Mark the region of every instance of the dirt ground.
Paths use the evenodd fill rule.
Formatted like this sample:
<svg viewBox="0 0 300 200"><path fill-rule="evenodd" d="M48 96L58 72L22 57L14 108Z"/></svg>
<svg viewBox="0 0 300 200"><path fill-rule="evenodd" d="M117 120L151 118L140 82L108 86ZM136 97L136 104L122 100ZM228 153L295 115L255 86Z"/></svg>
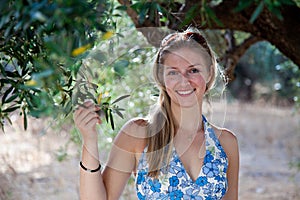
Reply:
<svg viewBox="0 0 300 200"><path fill-rule="evenodd" d="M292 108L281 108L271 107L264 105L251 105L234 103L228 104L219 103L214 106L214 110L208 117L212 121L218 125L223 126L235 132L239 140L240 152L240 166L239 197L243 200L253 199L264 200L278 199L285 200L293 200L300 199L300 175L295 168L290 168L290 163L300 159L300 115L295 115ZM60 163L57 158L57 152L65 145L69 138L68 130L72 127L65 127L61 130L54 130L45 128L46 120L30 120L29 131L23 132L21 119L15 118L13 127L7 126L5 133L0 132L0 200L37 200L41 199L50 200L74 200L79 199L78 188L80 154L78 146L70 144L67 158ZM123 199L134 199L134 191L131 187L127 187L122 198Z"/></svg>

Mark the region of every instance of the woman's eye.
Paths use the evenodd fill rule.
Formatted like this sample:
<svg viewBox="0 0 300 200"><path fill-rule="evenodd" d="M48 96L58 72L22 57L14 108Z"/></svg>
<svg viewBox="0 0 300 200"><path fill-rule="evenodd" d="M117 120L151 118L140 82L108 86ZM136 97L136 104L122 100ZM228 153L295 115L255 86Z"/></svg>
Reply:
<svg viewBox="0 0 300 200"><path fill-rule="evenodd" d="M190 68L189 73L194 74L195 73L199 73L201 71L199 69L195 68L192 69L191 70Z"/></svg>
<svg viewBox="0 0 300 200"><path fill-rule="evenodd" d="M169 75L177 75L179 73L176 71L170 71L166 74Z"/></svg>

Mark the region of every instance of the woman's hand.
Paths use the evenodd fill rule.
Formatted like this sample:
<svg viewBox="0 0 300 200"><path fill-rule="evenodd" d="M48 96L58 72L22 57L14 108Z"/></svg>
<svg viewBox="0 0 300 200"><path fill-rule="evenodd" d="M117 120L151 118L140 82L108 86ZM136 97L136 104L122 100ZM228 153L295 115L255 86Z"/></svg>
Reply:
<svg viewBox="0 0 300 200"><path fill-rule="evenodd" d="M93 103L94 102L90 100L83 102L83 105L77 107L74 113L74 121L76 126L79 130L82 135L84 141L96 141L97 139L97 133L96 126L97 124L101 124L101 120L99 116L96 112L100 110L100 108Z"/></svg>

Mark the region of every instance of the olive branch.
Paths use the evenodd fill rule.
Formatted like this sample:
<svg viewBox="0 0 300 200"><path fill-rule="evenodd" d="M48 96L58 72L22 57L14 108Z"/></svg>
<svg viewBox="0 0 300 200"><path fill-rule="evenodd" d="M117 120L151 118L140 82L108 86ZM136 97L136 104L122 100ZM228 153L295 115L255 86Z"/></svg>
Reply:
<svg viewBox="0 0 300 200"><path fill-rule="evenodd" d="M73 105L77 105L85 107L83 103L85 101L90 98L96 105L100 107L100 110L96 113L101 117L105 117L107 123L110 123L112 129L114 130L115 128L114 117L114 113L123 119L124 117L122 113L122 112L126 110L124 108L120 108L117 104L119 102L130 96L128 94L117 97L116 99L112 101L112 97L110 96L108 92L103 93L98 91L100 86L96 84L89 81L88 80L87 78L82 76L82 78L77 80L76 84L74 88L76 88L73 98Z"/></svg>
<svg viewBox="0 0 300 200"><path fill-rule="evenodd" d="M97 100L97 104L100 108L99 112L98 110L97 113L101 118L104 114L107 123L110 123L112 129L114 130L115 127L114 122L113 113L117 114L117 115L123 119L124 117L122 113L122 112L126 110L124 108L120 108L116 103L130 96L131 95L124 95L119 97L112 102L109 101L111 101L111 97L109 96L106 101L102 101L102 93L101 92L98 96ZM100 96L101 96L100 98L99 97ZM100 101L98 100L100 99Z"/></svg>

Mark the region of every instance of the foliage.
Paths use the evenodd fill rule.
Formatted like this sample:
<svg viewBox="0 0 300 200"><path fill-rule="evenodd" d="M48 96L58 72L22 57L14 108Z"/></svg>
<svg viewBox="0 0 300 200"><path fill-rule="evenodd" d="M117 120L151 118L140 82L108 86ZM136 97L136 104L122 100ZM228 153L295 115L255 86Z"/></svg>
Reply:
<svg viewBox="0 0 300 200"><path fill-rule="evenodd" d="M27 126L27 114L37 117L46 116L57 117L59 113L67 114L71 112L75 104L81 104L84 98L78 98L74 95L86 95L104 107L105 113L110 124L114 127L112 112L122 117L122 109L114 104L112 99L117 98L125 94L120 95L114 92L113 82L120 80L132 67L131 59L137 59L142 55L146 55L153 50L145 51L138 48L130 53L132 57L128 56L127 51L118 55L117 59L104 66L102 62L106 53L114 50L114 40L108 40L115 34L117 40L125 40L125 34L121 34L120 26L128 26L118 24L118 20L125 12L126 7L117 5L114 0L108 1L103 0L97 1L69 0L39 1L3 0L0 6L2 16L0 20L0 95L1 99L0 106L0 127L4 130L4 122L10 122L10 114L17 113L23 116L25 130ZM171 13L178 5L185 2L181 0L163 1L140 1L134 0L131 8L136 10L141 24L148 18L164 26L173 21L176 17ZM253 22L259 15L264 6L281 19L280 7L284 5L292 5L296 2L279 0L274 1L266 0L240 0L235 12L241 11L252 5L256 6L252 16ZM207 1L203 0L198 3L203 8L199 11L195 6L186 15L183 25L189 23L197 13L204 19L202 25L213 23L221 25L212 9L215 6L221 4L222 0ZM91 58L89 62L100 64L104 67L99 75L107 77L91 83L82 72L83 60L87 55ZM101 41L107 42L107 52L97 50L88 53L95 45L102 46ZM106 93L110 94L99 101L98 97L105 95ZM155 92L155 89L149 89L150 93ZM82 79L78 79L78 75L82 75ZM145 59L141 58L138 64ZM148 84L146 88L152 88ZM129 26L134 27L130 22ZM135 100L141 97L136 96Z"/></svg>
<svg viewBox="0 0 300 200"><path fill-rule="evenodd" d="M148 44L143 36L132 26L130 26L129 20L123 18L124 22L118 22L129 26L121 26L116 30L119 34L116 34L108 40L99 42L94 48L89 51L77 76L77 83L80 83L80 79L85 76L84 80L90 80L85 86L96 84L96 90L92 89L83 89L79 87L75 87L73 93L74 99L79 99L82 92L86 91L91 93L91 97L102 93L101 101L105 102L110 99L117 99L118 96L131 95L127 98L118 102L119 106L125 109L122 115L125 118L119 117L114 118L115 129L113 130L110 124L103 123L98 127L101 134L101 139L98 144L103 154L101 158L104 164L108 154L106 151L111 148L112 142L117 133L127 120L134 117L146 117L150 108L156 101L157 90L153 86L153 82L151 78L151 74L153 59L156 49ZM82 146L80 135L77 130L71 130L71 141ZM58 159L63 159L67 150L67 145L57 152ZM65 119L65 124L71 122ZM85 93L83 96L86 97Z"/></svg>
<svg viewBox="0 0 300 200"><path fill-rule="evenodd" d="M139 12L139 17L138 19L140 24L143 24L147 16L152 22L157 16L156 11L157 11L165 15L168 15L167 11L162 7L161 7L159 3L155 1L136 1L136 2L132 4L131 8L133 8L138 14Z"/></svg>
<svg viewBox="0 0 300 200"><path fill-rule="evenodd" d="M143 24L147 18L150 21L164 25L171 23L175 20L176 16L172 12L176 7L178 3L184 3L181 1L173 1L175 0L169 1L147 1L133 1L131 8L138 13L138 20L139 24ZM217 17L211 7L220 3L220 1L213 1L209 3L205 0L201 0L203 1L194 4L186 14L184 19L179 27L180 28L184 27L191 22L196 15L200 15L203 20L203 25L207 24L210 26L212 22L214 22L221 26L223 26L221 22ZM199 6L201 5L200 14L199 11Z"/></svg>
<svg viewBox="0 0 300 200"><path fill-rule="evenodd" d="M278 18L278 19L283 20L283 17L281 13L280 8L285 5L295 5L296 3L292 0L253 0L240 0L237 7L233 10L236 12L239 12L251 6L251 5L255 5L256 7L254 11L251 16L250 21L252 23L256 20L265 7Z"/></svg>
<svg viewBox="0 0 300 200"><path fill-rule="evenodd" d="M95 104L99 106L102 109L98 111L99 116L105 117L106 121L110 123L112 129L114 130L115 125L114 122L113 113L117 114L119 117L123 118L123 114L122 113L125 109L119 107L116 103L130 96L131 95L123 95L112 101L111 95L110 95L108 91L103 91L103 87L100 86L102 85L96 84L102 81L106 81L104 80L96 80L93 78L89 78L93 77L96 72L91 72L93 71L87 68L89 67L84 67L83 70L87 70L86 71L91 73L89 77L85 76L87 75L81 70L81 72L80 70L77 77L76 84L73 90L74 96L72 97L74 106L75 105L79 105L84 107L84 102L89 99L93 100ZM106 87L107 83L104 83L105 88Z"/></svg>
<svg viewBox="0 0 300 200"><path fill-rule="evenodd" d="M72 92L74 85L74 79L81 64L81 59L85 56L84 52L92 46L96 39L99 31L104 32L113 27L111 5L105 1L95 1L71 0L63 1L59 0L51 1L34 1L8 0L2 1L0 6L2 15L0 23L0 68L1 72L0 81L0 94L1 98L0 111L0 126L3 130L4 120L10 121L9 114L17 110L24 118L24 127L27 128L27 113L35 117L48 116L55 116L59 112L69 113L73 106L71 102Z"/></svg>
<svg viewBox="0 0 300 200"><path fill-rule="evenodd" d="M167 5L161 6L163 2L157 1L137 1L130 6L138 13L139 24L143 24L146 18L153 22L158 18L160 22L164 22L165 24L170 23L175 20L176 16L172 14L173 7L176 7L176 3L182 1L168 1ZM179 26L179 28L183 28L185 26L190 24L196 16L200 16L202 23L200 26L206 26L211 27L213 23L217 24L220 28L224 26L222 22L218 18L216 14L212 8L216 6L223 2L223 0L214 0L210 1L202 0L197 3L194 3L189 10L185 13L185 17ZM265 7L272 13L280 20L284 20L280 10L282 6L289 5L297 5L300 3L298 1L288 0L274 0L276 1L268 0L239 0L238 5L232 10L235 12L240 12L251 6L256 6L251 16L250 21L252 24L256 20L263 10Z"/></svg>

